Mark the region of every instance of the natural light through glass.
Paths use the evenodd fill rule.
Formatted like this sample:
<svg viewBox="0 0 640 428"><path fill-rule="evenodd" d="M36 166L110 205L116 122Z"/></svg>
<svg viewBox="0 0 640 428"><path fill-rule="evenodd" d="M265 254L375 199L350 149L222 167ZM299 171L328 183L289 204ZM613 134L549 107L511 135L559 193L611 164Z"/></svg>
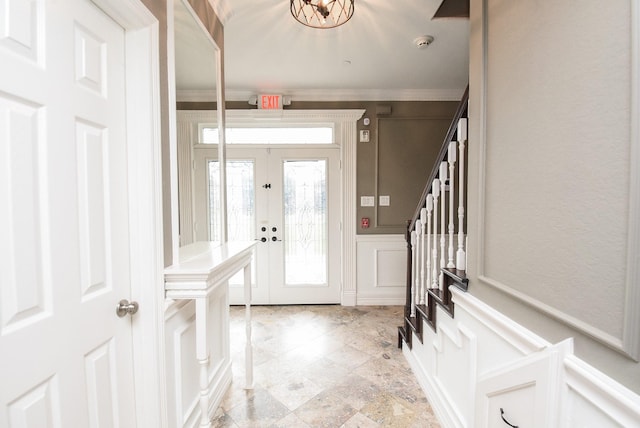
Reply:
<svg viewBox="0 0 640 428"><path fill-rule="evenodd" d="M227 127L225 135L226 140L226 144L235 145L244 145L257 144L261 145L322 144L333 144L333 129L330 127L290 127L286 128L272 127L253 128ZM217 128L213 127L202 127L202 144L218 144L219 140L219 136Z"/></svg>
<svg viewBox="0 0 640 428"><path fill-rule="evenodd" d="M285 161L283 166L284 178L284 219L285 285L321 285L327 283L327 205L326 160L301 160L299 161Z"/></svg>
<svg viewBox="0 0 640 428"><path fill-rule="evenodd" d="M254 176L254 160L227 160L226 164L227 176L227 207L228 241L252 241L255 237L255 199ZM208 185L209 193L209 225L210 241L220 241L221 231L219 217L215 214L220 208L219 175L219 162L211 159L208 163L209 171ZM242 286L244 282L244 275L241 271L229 279L230 286ZM255 283L256 268L252 262L252 282Z"/></svg>
<svg viewBox="0 0 640 428"><path fill-rule="evenodd" d="M228 230L228 241L246 241L254 239L255 221L254 172L254 162L249 160L227 160L227 208ZM220 203L219 186L219 162L211 160L209 163L209 220L210 240L219 241L221 234L219 219L214 213L219 212Z"/></svg>

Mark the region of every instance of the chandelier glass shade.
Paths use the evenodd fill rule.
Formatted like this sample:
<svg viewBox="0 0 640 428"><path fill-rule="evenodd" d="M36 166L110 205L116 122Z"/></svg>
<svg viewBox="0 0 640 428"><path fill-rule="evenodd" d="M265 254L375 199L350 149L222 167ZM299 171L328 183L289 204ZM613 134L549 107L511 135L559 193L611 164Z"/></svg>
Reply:
<svg viewBox="0 0 640 428"><path fill-rule="evenodd" d="M337 27L349 21L353 15L354 11L354 0L290 0L290 7L291 13L296 20L306 26L323 29Z"/></svg>

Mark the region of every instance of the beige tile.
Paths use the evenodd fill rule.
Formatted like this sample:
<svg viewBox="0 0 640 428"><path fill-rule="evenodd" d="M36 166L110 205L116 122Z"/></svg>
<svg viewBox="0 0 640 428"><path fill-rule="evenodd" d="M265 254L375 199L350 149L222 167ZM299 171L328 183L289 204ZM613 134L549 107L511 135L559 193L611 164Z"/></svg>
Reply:
<svg viewBox="0 0 640 428"><path fill-rule="evenodd" d="M361 351L349 345L345 345L326 356L327 358L336 363L348 369L353 369L365 363L372 358L371 355Z"/></svg>
<svg viewBox="0 0 640 428"><path fill-rule="evenodd" d="M212 421L214 427L289 427L293 428L322 427L395 427L435 428L440 426L432 410L397 344L397 326L402 322L403 310L402 306L384 307L343 307L335 305L303 305L299 306L253 306L253 333L256 391L244 391L244 307L231 307L231 344L233 363L233 381Z"/></svg>
<svg viewBox="0 0 640 428"><path fill-rule="evenodd" d="M226 412L226 413L239 427L264 426L274 423L286 416L290 411L267 391L262 389L256 389L251 397Z"/></svg>
<svg viewBox="0 0 640 428"><path fill-rule="evenodd" d="M304 378L293 380L274 386L268 390L279 401L288 407L288 409L293 411L306 402L323 391L323 389L308 379Z"/></svg>
<svg viewBox="0 0 640 428"><path fill-rule="evenodd" d="M340 428L377 428L381 425L377 423L360 413L357 413L353 416L346 422Z"/></svg>
<svg viewBox="0 0 640 428"><path fill-rule="evenodd" d="M307 424L303 421L297 416L293 412L284 418L269 426L269 428L313 428Z"/></svg>
<svg viewBox="0 0 640 428"><path fill-rule="evenodd" d="M415 412L412 408L399 399L387 393L384 393L379 395L375 401L367 405L360 410L361 413L377 423L381 426L386 427L406 427L416 421L420 415Z"/></svg>
<svg viewBox="0 0 640 428"><path fill-rule="evenodd" d="M382 394L382 390L376 385L370 381L360 376L351 374L338 385L328 390L329 391L336 396L339 397L354 408L359 410L366 405L375 401L378 395Z"/></svg>
<svg viewBox="0 0 640 428"><path fill-rule="evenodd" d="M341 426L343 424L357 412L354 408L349 405L339 398L327 392L324 392L317 395L298 408L294 413L301 419L312 427L328 427L332 428Z"/></svg>

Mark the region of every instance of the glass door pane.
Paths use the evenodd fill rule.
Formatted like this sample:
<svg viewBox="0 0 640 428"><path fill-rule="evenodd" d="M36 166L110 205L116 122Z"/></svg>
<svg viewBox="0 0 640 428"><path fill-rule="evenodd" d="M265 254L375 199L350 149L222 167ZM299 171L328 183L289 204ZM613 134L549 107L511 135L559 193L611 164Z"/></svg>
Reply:
<svg viewBox="0 0 640 428"><path fill-rule="evenodd" d="M326 160L287 160L283 162L284 250L285 285L323 285L327 283L327 173Z"/></svg>
<svg viewBox="0 0 640 428"><path fill-rule="evenodd" d="M227 205L228 241L248 241L255 239L255 213L254 160L227 160ZM218 216L212 214L219 211L220 204L219 185L219 162L215 160L208 160L209 214L209 232L211 241L220 241L221 229Z"/></svg>

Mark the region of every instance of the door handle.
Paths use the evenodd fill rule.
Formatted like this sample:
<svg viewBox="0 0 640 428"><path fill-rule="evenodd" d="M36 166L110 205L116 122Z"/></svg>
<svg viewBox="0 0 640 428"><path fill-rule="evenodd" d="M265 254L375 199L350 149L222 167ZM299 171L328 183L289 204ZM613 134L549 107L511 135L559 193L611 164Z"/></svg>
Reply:
<svg viewBox="0 0 640 428"><path fill-rule="evenodd" d="M139 306L137 302L134 301L130 302L126 299L122 299L119 303L116 309L116 314L117 312L118 317L123 317L128 314L131 315L135 314L138 310Z"/></svg>

